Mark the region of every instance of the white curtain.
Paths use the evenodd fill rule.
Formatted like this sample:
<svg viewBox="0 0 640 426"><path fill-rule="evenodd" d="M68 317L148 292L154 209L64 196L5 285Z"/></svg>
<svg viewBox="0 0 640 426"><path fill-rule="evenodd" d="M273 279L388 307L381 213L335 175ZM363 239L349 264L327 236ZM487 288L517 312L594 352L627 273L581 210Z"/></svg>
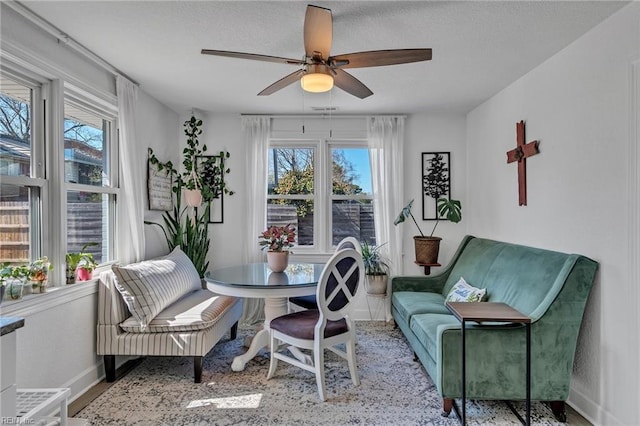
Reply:
<svg viewBox="0 0 640 426"><path fill-rule="evenodd" d="M402 208L404 200L403 181L404 117L395 117L385 116L368 118L368 137L373 185L373 194L374 216L376 243L380 245L384 244L380 252L390 260L390 275L402 275L403 269L402 247L403 249L402 232L399 226L393 226L393 221ZM387 321L391 319L390 306L387 297L386 310Z"/></svg>
<svg viewBox="0 0 640 426"><path fill-rule="evenodd" d="M244 262L261 262L265 260L258 244L258 235L266 228L266 203L268 170L267 166L270 125L271 121L269 117L242 117L242 126L245 137L245 144L247 148L246 167L247 180L246 199L246 235L244 249ZM252 324L264 320L264 300L256 298L250 298L244 300L244 310L241 322L245 324Z"/></svg>
<svg viewBox="0 0 640 426"><path fill-rule="evenodd" d="M142 149L137 145L136 130L136 107L138 92L137 86L122 76L116 76L116 82L118 109L119 144L120 172L120 195L118 199L118 258L120 262L127 263L140 261L144 259L145 253L144 214L144 196L145 168L139 154Z"/></svg>

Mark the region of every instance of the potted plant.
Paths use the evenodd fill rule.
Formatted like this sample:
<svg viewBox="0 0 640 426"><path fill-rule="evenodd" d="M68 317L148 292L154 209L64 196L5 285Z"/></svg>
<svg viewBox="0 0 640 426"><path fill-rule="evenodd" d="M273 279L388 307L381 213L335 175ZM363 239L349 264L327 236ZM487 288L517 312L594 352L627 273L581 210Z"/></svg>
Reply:
<svg viewBox="0 0 640 426"><path fill-rule="evenodd" d="M439 198L437 201L437 216L436 221L430 235L426 237L411 212L412 205L414 200L412 199L402 210L398 216L394 221L394 225L404 222L409 216L413 221L421 234L418 236L414 236L415 255L415 262L422 266L431 266L438 265L438 261L439 248L441 237L434 237L433 234L441 218L446 219L454 223L459 223L462 217L460 201L446 198Z"/></svg>
<svg viewBox="0 0 640 426"><path fill-rule="evenodd" d="M31 263L29 266L29 279L31 283L31 288L33 293L45 293L48 281L48 273L52 268L52 266L48 259L48 257L44 256Z"/></svg>
<svg viewBox="0 0 640 426"><path fill-rule="evenodd" d="M90 280L92 277L92 272L98 265L93 258L93 254L86 251L87 247L96 246L99 244L95 242L91 242L84 245L79 252L75 253L73 252L67 253L65 257L66 261L66 284L72 284L76 282L76 272L78 280L83 281Z"/></svg>
<svg viewBox="0 0 640 426"><path fill-rule="evenodd" d="M8 262L1 265L0 270L0 280L5 291L7 298L14 300L22 299L24 286L29 273L29 269L27 265L21 265L13 266Z"/></svg>
<svg viewBox="0 0 640 426"><path fill-rule="evenodd" d="M294 245L296 234L294 225L288 224L283 227L274 225L269 227L258 236L259 240L259 244L263 250L267 249L267 261L269 268L274 272L282 272L288 267L288 262L289 248Z"/></svg>
<svg viewBox="0 0 640 426"><path fill-rule="evenodd" d="M365 287L368 295L386 296L389 267L386 259L380 255L379 249L380 249L382 245L377 246L368 244L365 240L361 243L362 255L365 271Z"/></svg>

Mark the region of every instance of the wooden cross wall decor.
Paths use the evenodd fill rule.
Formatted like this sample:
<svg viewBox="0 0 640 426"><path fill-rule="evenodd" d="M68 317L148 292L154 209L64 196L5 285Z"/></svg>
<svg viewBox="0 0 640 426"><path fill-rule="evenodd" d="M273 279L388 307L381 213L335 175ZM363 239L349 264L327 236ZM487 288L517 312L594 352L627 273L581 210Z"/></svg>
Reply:
<svg viewBox="0 0 640 426"><path fill-rule="evenodd" d="M519 205L521 206L527 206L526 179L526 158L539 153L537 140L525 144L525 124L523 120L515 124L516 126L517 148L507 152L507 163L518 162L518 175Z"/></svg>

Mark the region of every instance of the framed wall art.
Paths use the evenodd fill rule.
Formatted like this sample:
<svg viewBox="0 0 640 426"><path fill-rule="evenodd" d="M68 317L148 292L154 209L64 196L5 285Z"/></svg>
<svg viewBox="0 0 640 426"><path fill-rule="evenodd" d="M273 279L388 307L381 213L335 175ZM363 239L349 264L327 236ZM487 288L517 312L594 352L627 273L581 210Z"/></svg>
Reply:
<svg viewBox="0 0 640 426"><path fill-rule="evenodd" d="M196 170L202 181L203 198L210 199L209 203L210 211L209 223L223 223L224 219L224 176L225 174L223 154L218 155L196 156Z"/></svg>
<svg viewBox="0 0 640 426"><path fill-rule="evenodd" d="M157 210L168 211L173 208L173 194L172 190L173 180L173 174L167 169L159 170L157 165L151 163L149 158L147 173L149 210Z"/></svg>
<svg viewBox="0 0 640 426"><path fill-rule="evenodd" d="M451 177L450 172L450 152L426 152L422 154L422 185L423 191L422 204L423 220L437 220L437 210L436 205L437 199L444 197L448 199L451 197L450 188Z"/></svg>

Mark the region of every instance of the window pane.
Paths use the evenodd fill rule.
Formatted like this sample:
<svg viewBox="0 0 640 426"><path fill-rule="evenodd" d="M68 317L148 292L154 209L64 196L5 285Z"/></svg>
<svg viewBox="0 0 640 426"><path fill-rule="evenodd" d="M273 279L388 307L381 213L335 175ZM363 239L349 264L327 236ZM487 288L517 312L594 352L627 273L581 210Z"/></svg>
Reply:
<svg viewBox="0 0 640 426"><path fill-rule="evenodd" d="M269 199L267 207L267 226L283 226L290 224L296 227L297 238L296 245L301 246L309 246L314 244L314 206L312 200Z"/></svg>
<svg viewBox="0 0 640 426"><path fill-rule="evenodd" d="M32 93L31 89L4 77L0 77L0 175L23 176L30 176L31 140L32 123L31 118L31 99Z"/></svg>
<svg viewBox="0 0 640 426"><path fill-rule="evenodd" d="M30 197L28 188L14 185L0 184L0 263L7 262L24 263L30 261Z"/></svg>
<svg viewBox="0 0 640 426"><path fill-rule="evenodd" d="M269 150L268 177L268 194L313 194L314 188L314 152L313 148L273 148Z"/></svg>
<svg viewBox="0 0 640 426"><path fill-rule="evenodd" d="M86 251L92 253L96 262L101 263L108 261L110 259L108 251L108 228L109 224L108 215L109 210L108 206L109 194L104 194L75 191L67 191L67 252L80 252L83 247L89 243L97 243L96 246L87 247Z"/></svg>
<svg viewBox="0 0 640 426"><path fill-rule="evenodd" d="M352 236L362 242L365 241L370 244L376 245L374 224L373 205L370 201L360 202L349 200L334 200L332 204L332 221L333 225L332 240L333 246L337 245L342 239L348 236Z"/></svg>
<svg viewBox="0 0 640 426"><path fill-rule="evenodd" d="M368 148L346 148L332 149L332 193L336 195L372 194L372 182Z"/></svg>
<svg viewBox="0 0 640 426"><path fill-rule="evenodd" d="M109 185L108 181L105 151L107 132L107 121L96 115L76 107L65 101L64 139L65 173L65 182L76 183L97 186Z"/></svg>

